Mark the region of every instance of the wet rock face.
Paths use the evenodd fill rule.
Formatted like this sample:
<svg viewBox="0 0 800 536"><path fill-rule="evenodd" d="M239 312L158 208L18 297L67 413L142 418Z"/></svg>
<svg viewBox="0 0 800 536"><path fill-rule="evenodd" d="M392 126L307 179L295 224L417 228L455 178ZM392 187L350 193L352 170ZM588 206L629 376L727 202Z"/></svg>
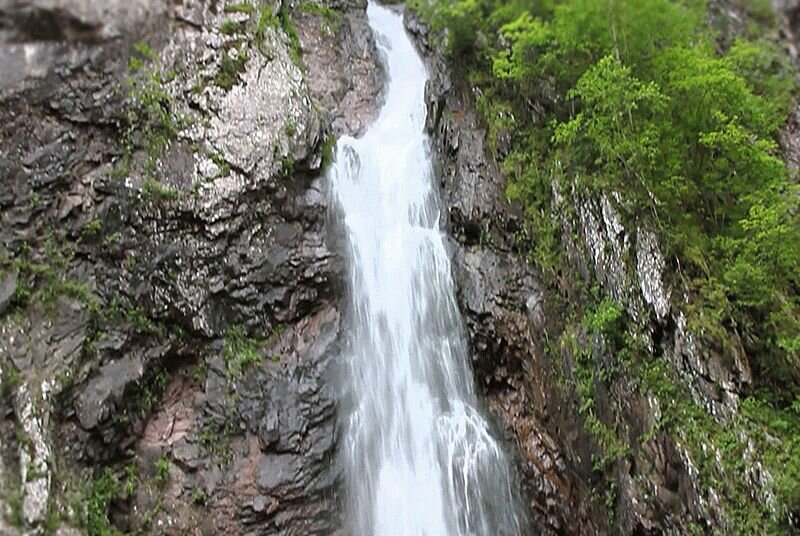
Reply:
<svg viewBox="0 0 800 536"><path fill-rule="evenodd" d="M304 50L310 52L304 57L308 69L308 87L317 102L330 113L332 132L338 136L343 134L360 135L376 115L379 108L383 77L382 67L375 52L374 37L364 16L366 0L331 2L337 14L325 16L321 26L313 23L314 18L319 16L307 11L297 13L299 37Z"/></svg>
<svg viewBox="0 0 800 536"><path fill-rule="evenodd" d="M332 534L340 524L339 511L331 496L337 475L330 470L335 453L335 393L325 381L339 327L338 311L328 308L301 322L296 333L286 342L287 354L282 354L280 370L270 370L252 379L243 396L242 408L248 431L258 437L260 444L267 447L258 460L257 471L253 476L259 495L253 498L252 514L255 519L265 519L268 527L279 533L312 534Z"/></svg>
<svg viewBox="0 0 800 536"><path fill-rule="evenodd" d="M508 440L508 448L517 467L520 487L524 492L533 531L547 533L586 534L596 533L586 489L540 418L549 414L546 388L534 379L543 363L536 338L547 321L547 299L535 273L516 252L514 233L520 228L521 214L505 199L503 178L488 155L481 126L468 87L450 78L449 69L440 53L428 47L428 29L414 17L407 13L406 24L426 58L431 76L427 91L428 125L437 158L435 163L443 205L448 208L443 221L453 239L453 267L458 287L458 296L470 340L476 381L486 397L489 409ZM578 427L567 421L571 430Z"/></svg>
<svg viewBox="0 0 800 536"><path fill-rule="evenodd" d="M339 525L333 457L335 401L326 377L339 329L341 262L329 246L322 167L324 140L331 134L356 134L375 113L381 80L362 2L330 4L329 11L305 12L286 5L253 2L254 13L230 8L236 2L210 1L59 2L3 0L0 4L0 69L9 74L0 84L0 351L3 409L0 415L0 533L24 534L54 517L66 518L71 504L87 500L106 471L120 483L108 501L108 520L123 530L161 533L162 527L197 534L333 534ZM276 22L258 30L260 10L270 10ZM21 517L12 512L12 497L20 497ZM105 523L76 511L71 519ZM19 426L30 440L14 436Z"/></svg>

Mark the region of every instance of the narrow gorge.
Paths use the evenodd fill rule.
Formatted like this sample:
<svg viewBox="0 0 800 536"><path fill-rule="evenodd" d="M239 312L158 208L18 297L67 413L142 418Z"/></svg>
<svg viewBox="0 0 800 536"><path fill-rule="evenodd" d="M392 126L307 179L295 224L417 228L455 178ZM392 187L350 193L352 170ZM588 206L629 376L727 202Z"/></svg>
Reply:
<svg viewBox="0 0 800 536"><path fill-rule="evenodd" d="M789 2L630 0L537 2L435 0L383 6L362 0L282 1L250 0L0 0L0 535L231 534L319 535L792 534L800 528L800 393L796 367L797 286L794 244L798 231L796 66L800 12ZM657 144L687 139L682 125L702 126L690 157ZM724 228L735 217L745 222L737 232L708 239L704 252L690 235ZM693 173L714 184L714 203L679 181ZM755 193L746 186L767 173L782 180ZM754 275L773 273L774 304ZM688 227L708 207L710 224ZM654 180L666 160L673 166L661 183Z"/></svg>

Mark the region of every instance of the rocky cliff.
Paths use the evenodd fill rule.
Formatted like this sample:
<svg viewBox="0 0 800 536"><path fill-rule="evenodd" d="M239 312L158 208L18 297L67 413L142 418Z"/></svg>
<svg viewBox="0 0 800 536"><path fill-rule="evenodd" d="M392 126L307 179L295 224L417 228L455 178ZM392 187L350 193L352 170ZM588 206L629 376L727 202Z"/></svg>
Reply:
<svg viewBox="0 0 800 536"><path fill-rule="evenodd" d="M322 172L335 135L358 132L374 114L382 84L363 2L303 3L138 0L105 2L4 0L0 5L1 120L0 149L0 359L3 387L0 420L0 531L4 534L125 532L215 534L331 534L338 525L334 472L330 463L335 447L333 395L323 378L339 331L340 263L329 246Z"/></svg>
<svg viewBox="0 0 800 536"><path fill-rule="evenodd" d="M428 125L438 157L440 187L449 211L446 224L454 241L454 261L460 300L470 338L476 375L499 426L505 431L510 449L519 455L520 479L536 530L544 534L745 534L750 519L772 519L787 532L798 530L797 513L778 508L773 489L781 466L766 467L760 433L739 413L740 401L752 391L752 376L742 341L735 338L723 349L706 334L688 325L686 313L693 301L674 273L674 259L666 259L652 221L625 219L625 192L611 192L595 197L553 178L553 217L563 231L564 261L553 274L543 274L527 256L539 237L526 233L524 213L505 196L506 181L494 163L487 145L486 126L475 106L481 90L442 54L442 38L411 12L405 20L427 58L434 76L428 89ZM722 38L731 40L750 23L742 9L724 2L709 2L709 22L720 27ZM784 6L778 17L777 32L796 62L796 9ZM781 142L786 162L796 163L796 118L792 116L783 130ZM605 295L595 309L590 303Z"/></svg>
<svg viewBox="0 0 800 536"><path fill-rule="evenodd" d="M19 534L336 534L341 525L337 492L335 394L327 380L339 335L342 264L328 225L322 176L335 136L362 132L379 105L382 77L361 0L289 3L219 0L164 1L0 0L0 327L0 534ZM734 532L744 503L796 530L796 513L772 511L772 475L758 457L758 442L737 419L739 403L752 381L746 357L721 351L685 322L689 300L670 272L658 235L647 223L624 218L624 192L593 197L554 181L555 218L565 230L567 263L554 276L542 274L526 256L538 237L527 234L522 212L505 197L505 180L489 155L473 87L446 63L428 29L411 15L406 20L432 70L428 91L428 119L456 275L478 383L516 464L534 532L553 534ZM735 9L719 1L710 12L732 32L744 25ZM612 297L623 309L600 305L578 317L574 306L593 293ZM798 15L788 1L780 31L793 47ZM792 121L783 135L787 161L797 162ZM727 464L731 452L744 464Z"/></svg>

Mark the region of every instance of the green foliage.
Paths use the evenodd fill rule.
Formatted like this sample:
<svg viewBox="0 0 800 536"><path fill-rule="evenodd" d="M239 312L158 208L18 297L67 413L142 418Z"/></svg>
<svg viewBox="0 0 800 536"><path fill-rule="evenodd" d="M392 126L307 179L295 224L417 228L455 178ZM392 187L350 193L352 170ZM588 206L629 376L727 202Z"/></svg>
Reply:
<svg viewBox="0 0 800 536"><path fill-rule="evenodd" d="M725 422L720 422L694 401L693 396L667 362L652 355L633 334L639 329L626 315L620 304L607 298L598 301L584 296L580 302L596 303L587 308L579 323L566 326L561 342L573 357L572 386L578 396L578 410L584 421L584 427L602 455L593 458L594 470L606 475L606 480L597 481L594 496L613 504L614 489L608 480L615 470L615 462L639 451L647 443L665 434L684 448L693 466L701 494L724 496L725 525L731 533L754 534L786 533L786 514L800 512L800 397L788 405L772 394L762 393L742 401L741 412L732 416ZM629 386L631 392L655 401L659 408L657 421L638 438L628 436L625 417L616 411L614 403L602 402L600 392L619 389L621 384ZM757 463L775 478L765 483L763 492L775 495L776 502L755 501L742 483L743 475Z"/></svg>
<svg viewBox="0 0 800 536"><path fill-rule="evenodd" d="M302 51L298 33L289 13L289 12L283 4L282 5L278 15L281 27L283 31L289 39L289 47L290 57L297 67L302 68Z"/></svg>
<svg viewBox="0 0 800 536"><path fill-rule="evenodd" d="M323 171L328 169L333 161L335 154L335 150L336 140L334 136L330 135L325 138L325 139L322 145L321 154L321 167Z"/></svg>
<svg viewBox="0 0 800 536"><path fill-rule="evenodd" d="M293 174L295 163L294 159L291 154L286 154L281 159L281 167L279 171L280 176L284 178L290 178Z"/></svg>
<svg viewBox="0 0 800 536"><path fill-rule="evenodd" d="M702 489L716 489L733 531L746 534L787 532L781 513L800 513L800 422L798 418L800 383L800 187L781 159L776 139L796 93L795 73L784 51L762 39L739 39L721 43L706 23L705 3L699 0L563 0L558 2L519 0L417 0L410 5L445 36L448 54L472 88L487 129L487 144L508 180L507 195L522 204L527 222L519 244L530 248L530 257L559 289L567 271L559 214L573 218L570 197L620 192L626 201L618 208L631 224L655 227L664 238L670 284L688 291L688 303L681 304L692 332L729 357L749 360L759 392L742 403L742 412L724 426L695 403L666 363L651 357L625 326L631 322L614 301L598 300L560 338L574 359L571 381L587 431L603 455L595 469L603 470L634 446L618 420L608 421L609 408L599 411L602 390L623 367L641 391L659 400L662 419L640 438L643 443L664 432L677 439L697 465ZM741 482L747 456L756 457L776 480L764 486L775 494L780 512L749 496ZM773 24L769 1L734 1L751 20ZM749 437L758 443L752 453ZM709 451L720 452L720 463Z"/></svg>
<svg viewBox="0 0 800 536"><path fill-rule="evenodd" d="M70 388L73 384L75 377L75 373L71 369L67 368L57 372L54 378L55 382L59 387L62 392Z"/></svg>
<svg viewBox="0 0 800 536"><path fill-rule="evenodd" d="M194 370L192 374L192 378L195 383L199 385L203 385L206 380L208 371L207 366L205 359L201 359Z"/></svg>
<svg viewBox="0 0 800 536"><path fill-rule="evenodd" d="M602 469L629 453L625 444L611 428L597 417L595 394L598 383L607 382L616 374L619 363L628 357L627 350L634 345L627 337L625 330L625 320L622 306L616 302L606 298L594 308L587 310L580 323L580 331L572 334L569 339L575 359L574 370L576 381L576 389L581 399L579 410L585 419L586 429L603 451L604 455L603 459L598 461L596 468ZM611 359L601 363L596 361L599 354L605 354ZM583 334L583 341L579 338Z"/></svg>
<svg viewBox="0 0 800 536"><path fill-rule="evenodd" d="M30 304L41 303L48 312L54 311L60 297L71 298L79 302L92 312L97 312L100 305L99 301L87 284L78 282L72 279L69 273L70 264L75 255L74 247L49 237L45 241L42 250L34 253L31 247L24 247L15 258L0 258L0 271L12 271L17 273L17 285L12 302L16 308L25 308Z"/></svg>
<svg viewBox="0 0 800 536"><path fill-rule="evenodd" d="M124 470L125 478L123 486L123 492L126 497L131 498L135 495L138 488L139 482L136 463L134 461L125 466Z"/></svg>
<svg viewBox="0 0 800 536"><path fill-rule="evenodd" d="M664 361L640 354L629 363L629 370L640 392L657 398L662 418L641 441L648 441L658 433L669 433L684 447L695 465L701 490L713 489L717 495L726 497L723 507L730 532L740 534L785 534L791 531L787 524L788 514L795 516L800 512L800 414L800 404L797 398L788 406L771 393L761 392L752 397L742 400L739 413L731 416L727 422L721 423L692 401L692 394L682 387L681 381ZM752 471L759 464L772 478L764 483L763 495L772 494L776 501L754 500L742 483L747 471Z"/></svg>
<svg viewBox="0 0 800 536"><path fill-rule="evenodd" d="M446 51L451 57L460 58L472 53L475 49L481 12L479 3L475 0L457 0L441 2L433 13L434 27L446 29Z"/></svg>
<svg viewBox="0 0 800 536"><path fill-rule="evenodd" d="M500 27L501 36L510 44L508 48L500 50L492 59L492 67L494 76L501 80L512 80L519 81L535 73L533 64L528 62L528 57L532 49L545 46L551 38L549 28L541 19L535 18L528 12L523 12L518 18Z"/></svg>
<svg viewBox="0 0 800 536"><path fill-rule="evenodd" d="M777 22L777 18L771 0L734 0L733 4L740 8L750 17L754 19L759 24L770 26L774 26Z"/></svg>
<svg viewBox="0 0 800 536"><path fill-rule="evenodd" d="M125 423L138 419L145 419L152 414L153 410L169 382L170 375L167 369L161 369L157 373L146 375L138 379L135 385L136 389L128 391L116 415L116 422ZM125 321L131 323L139 334L160 335L164 334L165 330L162 325L157 324L135 309L131 309L123 312Z"/></svg>
<svg viewBox="0 0 800 536"><path fill-rule="evenodd" d="M200 489L201 488L197 488L193 490L191 498L192 498L192 503L199 506L204 506L207 504L208 498L204 490Z"/></svg>
<svg viewBox="0 0 800 536"><path fill-rule="evenodd" d="M16 483L14 483L18 488L18 489L8 492L1 498L7 501L7 520L11 525L22 529L25 525L25 522L23 510L23 492L20 486Z"/></svg>
<svg viewBox="0 0 800 536"><path fill-rule="evenodd" d="M256 22L256 26L254 32L254 42L259 49L261 48L266 38L266 31L270 28L276 28L280 26L280 20L274 14L272 6L268 4L261 7L260 11L258 13L258 18Z"/></svg>
<svg viewBox="0 0 800 536"><path fill-rule="evenodd" d="M178 199L180 196L180 191L175 188L167 186L155 179L151 178L146 178L142 185L141 191L142 195L145 199L170 201Z"/></svg>
<svg viewBox="0 0 800 536"><path fill-rule="evenodd" d="M133 499L140 484L136 461L131 461L116 471L108 466L98 473L96 477L87 484L80 494L79 501L73 507L79 515L79 522L89 536L118 536L123 533L109 521L109 509L114 502ZM167 480L169 469L169 461L165 456L157 461L155 466L156 472L153 480L158 487L163 487ZM164 507L160 498L154 507L145 512L140 512L141 528L145 528L151 523L153 518Z"/></svg>
<svg viewBox="0 0 800 536"><path fill-rule="evenodd" d="M132 398L134 415L142 419L147 418L151 413L158 399L165 389L169 379L167 371L161 370L155 377L139 382L139 389Z"/></svg>
<svg viewBox="0 0 800 536"><path fill-rule="evenodd" d="M248 337L242 326L235 326L228 330L225 340L223 354L223 358L226 368L226 375L229 380L233 380L240 377L250 366L261 364L263 356L261 352L264 345L264 341Z"/></svg>
<svg viewBox="0 0 800 536"><path fill-rule="evenodd" d="M553 37L552 49L545 52L542 61L542 67L559 77L567 76L569 82L573 82L572 76L580 73L605 56L612 55L620 62L636 69L635 76L648 72L648 63L663 47L690 45L697 37L695 30L704 20L704 3L696 1L678 2L670 0L625 0L602 2L594 0L572 0L559 4L554 10L550 24ZM575 62L569 66L563 62Z"/></svg>
<svg viewBox="0 0 800 536"><path fill-rule="evenodd" d="M579 99L582 105L580 112L571 120L557 125L554 137L555 142L566 147L571 161L584 160L586 167L598 171L593 177L600 187L616 186L617 172L635 176L635 182L640 183L659 165L657 145L660 141L653 117L664 110L667 101L654 82L644 83L632 76L631 71L611 56L606 56L584 73L575 86L566 96L571 99Z"/></svg>
<svg viewBox="0 0 800 536"><path fill-rule="evenodd" d="M148 62L154 62L158 60L158 56L151 48L147 42L138 42L133 45L133 52L129 61L128 67L131 72L138 72L142 70Z"/></svg>
<svg viewBox="0 0 800 536"><path fill-rule="evenodd" d="M99 235L102 229L102 221L98 218L94 218L85 224L82 230L82 235L87 238L95 237Z"/></svg>
<svg viewBox="0 0 800 536"><path fill-rule="evenodd" d="M780 507L795 516L800 512L800 393L789 406L766 391L757 396L746 399L742 402L742 411L756 426L751 425L754 430L758 451L762 453L774 479L774 491L780 502Z"/></svg>
<svg viewBox="0 0 800 536"><path fill-rule="evenodd" d="M797 189L779 155L776 132L784 122L795 85L793 72L784 53L764 41L735 40L721 53L705 23L705 5L702 1L642 0L535 2L500 2L493 0L442 0L412 4L447 36L448 50L479 90L478 107L487 123L487 142L509 180L508 197L522 202L528 221L525 232L532 238L531 258L554 278L563 265L560 223L553 218L553 195L554 188L591 194L610 191L625 192L624 217L657 227L666 239L667 259L674 259L675 282L689 289L692 299L688 308L690 328L730 351L731 332L748 342L745 348L760 383L786 388L800 381L800 305L798 301L800 241L790 238L800 225ZM497 141L501 135L513 141L501 154Z"/></svg>
<svg viewBox="0 0 800 536"><path fill-rule="evenodd" d="M792 101L792 94L795 90L794 71L789 59L776 44L764 40L750 41L738 38L722 58L728 67L744 79L755 94L764 97L765 101L762 105L774 107L774 113L778 116L784 116L790 109Z"/></svg>
<svg viewBox="0 0 800 536"><path fill-rule="evenodd" d="M228 419L222 424L212 420L208 420L204 422L201 428L198 439L200 445L204 452L224 465L228 463L232 460L232 452L229 443L229 438L234 434L235 426L233 419Z"/></svg>
<svg viewBox="0 0 800 536"><path fill-rule="evenodd" d="M3 361L0 365L0 370L2 373L2 382L0 382L0 396L5 397L11 396L14 390L21 382L22 378L20 373L17 369L11 362Z"/></svg>
<svg viewBox="0 0 800 536"><path fill-rule="evenodd" d="M119 532L110 522L108 518L108 509L111 502L117 498L119 485L118 480L111 469L106 468L96 479L92 481L84 493L82 502L85 508L83 524L89 536L117 536Z"/></svg>
<svg viewBox="0 0 800 536"><path fill-rule="evenodd" d="M155 467L156 472L155 475L155 480L156 484L160 487L164 487L166 484L169 476L170 462L169 458L165 455L159 458L156 462Z"/></svg>
<svg viewBox="0 0 800 536"><path fill-rule="evenodd" d="M616 340L619 333L625 329L624 316L623 318L624 310L621 304L606 297L594 308L587 311L582 322L583 325L592 333L603 336L610 340Z"/></svg>
<svg viewBox="0 0 800 536"><path fill-rule="evenodd" d="M131 152L139 148L144 149L148 155L147 170L151 174L154 170L156 161L179 131L184 120L174 113L174 99L164 90L164 85L175 78L175 72L166 72L157 67L149 67L150 63L156 62L158 58L146 43L136 43L129 65L130 77L124 82L124 90L127 102L126 119L127 128L123 138L124 153L121 162L115 173L121 176L127 175Z"/></svg>
<svg viewBox="0 0 800 536"><path fill-rule="evenodd" d="M256 12L256 9L251 2L243 1L245 2L240 2L226 5L224 9L224 13L237 13L252 14Z"/></svg>
<svg viewBox="0 0 800 536"><path fill-rule="evenodd" d="M220 33L227 35L235 35L244 32L244 24L241 22L229 19L226 19L220 26Z"/></svg>
<svg viewBox="0 0 800 536"><path fill-rule="evenodd" d="M46 536L51 536L56 534L58 529L62 523L62 515L57 506L56 505L52 505L48 508L43 526L43 534Z"/></svg>
<svg viewBox="0 0 800 536"><path fill-rule="evenodd" d="M298 4L295 9L322 17L324 22L323 30L329 33L338 31L341 26L342 17L342 13L318 2L310 1L305 1Z"/></svg>
<svg viewBox="0 0 800 536"><path fill-rule="evenodd" d="M133 307L132 307L118 311L113 310L109 312L115 317L118 312L125 321L132 325L133 327L138 333L162 335L164 332L164 327L155 322L142 311L140 309Z"/></svg>
<svg viewBox="0 0 800 536"><path fill-rule="evenodd" d="M218 170L216 174L213 179L230 175L231 170L231 166L225 159L223 155L214 151L207 153L207 155L214 163L217 166Z"/></svg>
<svg viewBox="0 0 800 536"><path fill-rule="evenodd" d="M622 305L607 298L587 309L579 322L567 325L560 340L561 351L566 351L572 356L570 373L566 383L573 388L577 396L577 410L583 421L584 428L600 454L593 456L593 470L598 478L593 489L593 499L604 504L612 518L615 514L616 496L616 484L613 478L615 464L630 455L632 449L616 404L609 400L609 385L617 378L619 373L639 349L636 341L626 332L627 320Z"/></svg>
<svg viewBox="0 0 800 536"><path fill-rule="evenodd" d="M298 33L292 21L287 7L282 5L276 13L272 4L267 3L256 6L249 2L241 2L225 6L225 12L233 14L245 14L249 16L246 20L225 20L220 27L220 31L223 35L236 36L228 45L223 53L220 69L214 79L214 83L227 91L239 81L239 74L245 71L249 48L252 46L269 59L273 59L273 53L266 44L268 30L280 28L289 40L289 51L291 59L297 66L302 68L301 47ZM338 28L341 22L341 13L324 5L313 2L302 2L294 8L321 16L325 23L325 31ZM233 57L229 53L229 48L237 47L237 52Z"/></svg>
<svg viewBox="0 0 800 536"><path fill-rule="evenodd" d="M239 82L241 73L245 72L248 59L248 54L243 48L239 48L235 55L231 55L227 50L223 50L219 68L213 80L214 84L226 91L228 91Z"/></svg>

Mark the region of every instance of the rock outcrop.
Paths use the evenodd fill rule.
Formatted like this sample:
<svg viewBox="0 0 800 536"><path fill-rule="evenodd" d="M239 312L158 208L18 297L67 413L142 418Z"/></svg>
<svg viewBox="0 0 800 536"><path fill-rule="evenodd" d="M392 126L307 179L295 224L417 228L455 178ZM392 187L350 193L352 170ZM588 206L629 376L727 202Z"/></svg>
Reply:
<svg viewBox="0 0 800 536"><path fill-rule="evenodd" d="M0 354L4 409L0 417L0 533L12 534L81 528L96 533L109 523L126 532L212 534L332 534L338 530L337 479L330 462L335 450L335 402L325 377L338 335L341 263L330 248L321 175L333 134L357 134L376 112L382 82L363 2L318 3L313 10L289 3L143 0L112 2L6 0L0 4L0 82L0 178Z"/></svg>
<svg viewBox="0 0 800 536"><path fill-rule="evenodd" d="M687 321L688 296L669 274L675 267L662 255L659 237L645 221L626 220L624 195L612 191L596 199L553 180L553 219L559 222L565 246L565 264L554 274L543 275L525 257L539 237L527 234L521 211L505 196L505 179L494 164L475 105L476 89L449 68L428 27L409 12L405 22L428 60L433 77L428 88L428 127L434 141L442 195L449 210L445 222L454 240L454 268L473 353L475 372L492 412L507 435L509 449L518 453L521 476L534 525L545 534L625 534L727 532L738 530L725 497L727 490L744 488L749 500L771 505L770 476L753 456L753 444L743 429L740 438L752 466L742 474L725 464L718 446L709 440L697 445L676 427L669 431L662 423L688 408L699 408L690 424L717 430L733 425L740 398L752 388L752 375L737 339L724 351ZM625 307L616 313L625 317L628 347L617 347L569 317L570 305L592 288ZM676 389L660 399L657 378ZM620 362L618 356L636 352L647 359ZM790 131L784 146L789 162L794 159ZM689 405L676 405L675 392ZM502 132L498 134L497 151L502 151ZM711 17L726 16L712 9Z"/></svg>

